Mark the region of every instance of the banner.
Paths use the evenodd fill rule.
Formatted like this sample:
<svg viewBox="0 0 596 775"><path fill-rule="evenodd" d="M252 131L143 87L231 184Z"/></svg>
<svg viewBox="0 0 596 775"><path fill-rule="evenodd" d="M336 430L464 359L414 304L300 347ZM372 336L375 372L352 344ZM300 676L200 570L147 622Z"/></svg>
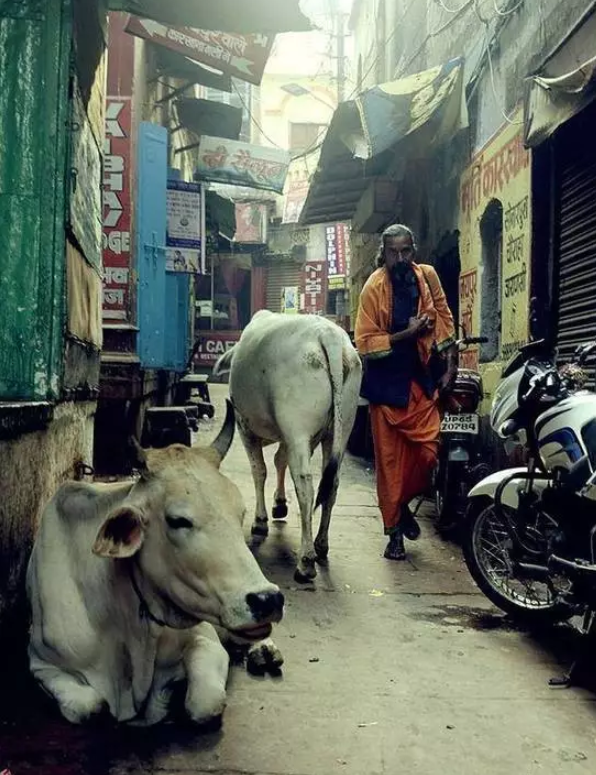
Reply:
<svg viewBox="0 0 596 775"><path fill-rule="evenodd" d="M103 257L103 289L102 318L104 322L130 322L131 297L130 293L131 275L131 196L130 185L131 163L131 97L116 97L108 96L106 100L103 191L103 233L102 237Z"/></svg>
<svg viewBox="0 0 596 775"><path fill-rule="evenodd" d="M202 136L199 147L199 159L195 174L195 179L266 190L282 194L291 156L288 152L273 148L248 144L216 137Z"/></svg>
<svg viewBox="0 0 596 775"><path fill-rule="evenodd" d="M166 243L166 270L175 272L192 273L200 273L201 237L201 185L175 180L169 180L167 184L167 220Z"/></svg>
<svg viewBox="0 0 596 775"><path fill-rule="evenodd" d="M267 205L252 202L248 203L242 202L235 203L236 221L236 229L234 242L245 243L265 244L267 241Z"/></svg>
<svg viewBox="0 0 596 775"><path fill-rule="evenodd" d="M451 138L458 130L466 127L468 122L463 95L463 59L455 58L443 64L398 80L379 85L365 91L357 97L356 102L362 124L363 136L351 143L354 154L357 158L369 159L383 152L411 133L427 124L430 135L425 140L430 143Z"/></svg>
<svg viewBox="0 0 596 775"><path fill-rule="evenodd" d="M258 34L249 34L245 35L181 27L168 26L152 20L131 16L126 29L128 33L145 39L176 52L188 58L216 69L227 75L235 77L259 86L275 37Z"/></svg>
<svg viewBox="0 0 596 775"><path fill-rule="evenodd" d="M284 199L282 223L286 224L291 223L298 223L308 194L310 183L310 178L307 170L302 163L298 168L293 170L290 168Z"/></svg>

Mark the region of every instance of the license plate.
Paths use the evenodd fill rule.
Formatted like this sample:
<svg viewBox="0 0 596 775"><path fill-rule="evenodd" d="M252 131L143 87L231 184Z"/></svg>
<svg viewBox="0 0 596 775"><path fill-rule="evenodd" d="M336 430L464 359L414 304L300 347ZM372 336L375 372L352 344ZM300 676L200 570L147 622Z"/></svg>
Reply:
<svg viewBox="0 0 596 775"><path fill-rule="evenodd" d="M446 414L443 418L440 430L444 433L458 433L479 434L479 417L475 414Z"/></svg>

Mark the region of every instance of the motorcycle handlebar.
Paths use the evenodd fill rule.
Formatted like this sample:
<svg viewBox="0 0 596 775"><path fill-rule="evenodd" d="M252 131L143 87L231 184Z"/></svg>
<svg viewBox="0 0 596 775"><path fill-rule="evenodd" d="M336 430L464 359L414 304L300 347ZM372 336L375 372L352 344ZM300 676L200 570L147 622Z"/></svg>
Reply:
<svg viewBox="0 0 596 775"><path fill-rule="evenodd" d="M488 337L481 336L479 337L465 337L460 340L461 343L466 345L479 344L484 344L489 342Z"/></svg>

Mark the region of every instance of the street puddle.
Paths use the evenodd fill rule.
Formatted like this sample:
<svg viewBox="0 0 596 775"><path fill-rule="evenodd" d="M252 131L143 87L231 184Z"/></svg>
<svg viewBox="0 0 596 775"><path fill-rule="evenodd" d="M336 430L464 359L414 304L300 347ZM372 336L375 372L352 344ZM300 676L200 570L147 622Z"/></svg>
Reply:
<svg viewBox="0 0 596 775"><path fill-rule="evenodd" d="M522 627L504 614L490 612L485 609L453 605L446 605L442 606L434 606L430 609L409 614L409 618L430 623L437 626L482 631L498 630L503 631L522 631Z"/></svg>

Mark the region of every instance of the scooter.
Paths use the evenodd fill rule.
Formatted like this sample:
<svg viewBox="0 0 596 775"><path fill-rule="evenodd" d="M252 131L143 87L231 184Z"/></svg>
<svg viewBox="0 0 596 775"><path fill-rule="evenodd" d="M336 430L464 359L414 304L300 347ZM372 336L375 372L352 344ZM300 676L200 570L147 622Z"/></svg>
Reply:
<svg viewBox="0 0 596 775"><path fill-rule="evenodd" d="M484 396L481 376L476 370L460 369L453 385L439 400L443 411L438 462L433 475L433 485L436 513L436 529L443 535L455 535L466 511L468 493L475 484L490 473L490 467L481 460L479 440L479 406ZM486 343L487 337L469 337L465 335L456 342L459 354L471 345Z"/></svg>

